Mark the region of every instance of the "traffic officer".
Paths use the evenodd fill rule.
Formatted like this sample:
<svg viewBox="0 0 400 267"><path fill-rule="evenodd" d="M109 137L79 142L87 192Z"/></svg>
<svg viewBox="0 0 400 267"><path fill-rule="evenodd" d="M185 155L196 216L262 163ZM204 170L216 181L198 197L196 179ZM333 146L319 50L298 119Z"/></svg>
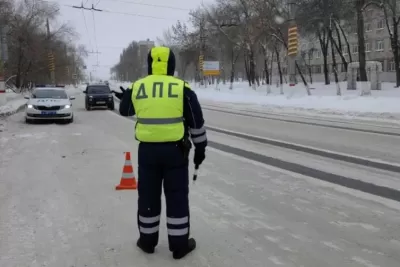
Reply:
<svg viewBox="0 0 400 267"><path fill-rule="evenodd" d="M169 248L175 259L181 259L196 248L196 242L194 238L189 238L190 231L189 196L189 152L192 146L189 137L195 146L194 153L194 165L201 165L205 157L207 139L202 110L195 93L186 82L173 76L175 71L175 55L168 47L153 47L148 54L148 76L133 83L130 89L126 90L122 88L122 93L114 92L116 96L121 99L119 112L123 116L136 116L137 120L135 128L136 138L139 142L138 157L138 211L137 218L140 237L137 242L137 246L147 253L153 253L158 243L161 206L162 183L163 183L166 202L167 226L168 232Z"/></svg>

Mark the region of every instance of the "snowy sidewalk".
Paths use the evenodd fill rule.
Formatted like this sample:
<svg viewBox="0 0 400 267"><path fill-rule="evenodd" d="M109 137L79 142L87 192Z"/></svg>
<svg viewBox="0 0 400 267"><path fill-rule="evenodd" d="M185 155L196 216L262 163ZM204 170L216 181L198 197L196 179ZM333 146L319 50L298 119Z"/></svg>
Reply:
<svg viewBox="0 0 400 267"><path fill-rule="evenodd" d="M342 115L358 117L367 117L391 119L400 119L400 88L394 88L394 84L386 83L382 83L382 91L372 91L372 96L360 96L360 90L346 90L346 83L341 82L342 96L336 96L336 84L327 85L316 83L312 84L311 96L307 96L306 91L303 85L299 84L294 87L284 86L283 90L284 94L280 95L280 89L275 85L271 86L271 93L267 95L267 89L265 85L258 87L255 91L250 88L246 82L239 82L234 84L233 90L229 90L229 85L219 84L219 90L216 90L215 85L201 88L194 84L192 86L201 100L206 100L216 102L231 103L244 105L266 111L284 112L293 113L317 113L321 115Z"/></svg>
<svg viewBox="0 0 400 267"><path fill-rule="evenodd" d="M267 86L263 85L254 90L250 88L247 82L235 82L231 91L228 84L219 84L217 90L215 85L208 85L207 88L199 87L199 84L191 83L191 86L198 96L202 104L207 104L207 101L214 104L221 103L227 104L234 108L238 107L241 108L245 107L263 112L314 115L328 117L335 116L357 118L366 118L392 120L400 120L400 88L394 88L395 84L391 83L382 83L382 90L378 91L372 91L370 96L361 96L361 90L347 90L347 85L345 81L340 83L342 96L336 96L336 87L335 83L328 85L321 83L314 83L310 85L311 89L311 96L307 95L304 85L299 83L294 88L286 84L283 87L283 95L280 94L280 88L275 85L271 85L271 93L267 95ZM119 91L119 86L129 87L132 83L120 83L114 80L111 84L112 89ZM360 88L359 84L356 88Z"/></svg>

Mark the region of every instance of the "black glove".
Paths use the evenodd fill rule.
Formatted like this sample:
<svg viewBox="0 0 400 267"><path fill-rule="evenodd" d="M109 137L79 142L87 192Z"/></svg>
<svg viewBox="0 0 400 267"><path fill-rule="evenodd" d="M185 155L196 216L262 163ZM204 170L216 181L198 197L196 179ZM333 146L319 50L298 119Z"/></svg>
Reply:
<svg viewBox="0 0 400 267"><path fill-rule="evenodd" d="M198 148L195 148L194 153L194 164L197 165L201 165L202 163L205 159L205 149L201 148L202 149Z"/></svg>
<svg viewBox="0 0 400 267"><path fill-rule="evenodd" d="M124 89L121 85L120 88L122 92L117 92L113 90L112 89L112 94L113 92L115 96L120 100L122 100L124 94L126 90L127 89Z"/></svg>

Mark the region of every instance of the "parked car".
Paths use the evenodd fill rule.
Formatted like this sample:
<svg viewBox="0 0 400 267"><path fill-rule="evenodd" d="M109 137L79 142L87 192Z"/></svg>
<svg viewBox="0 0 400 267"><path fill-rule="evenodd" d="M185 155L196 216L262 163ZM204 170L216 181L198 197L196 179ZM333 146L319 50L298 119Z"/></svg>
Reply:
<svg viewBox="0 0 400 267"><path fill-rule="evenodd" d="M34 89L32 93L31 97L27 96L24 98L28 99L27 106L26 104L25 119L26 123L31 123L40 120L52 120L63 121L69 123L73 122L74 117L71 100L75 99L75 97L68 97L68 96L64 88L54 87L40 87Z"/></svg>
<svg viewBox="0 0 400 267"><path fill-rule="evenodd" d="M114 100L112 92L109 86L104 84L92 84L94 85L89 85L87 86L85 91L83 92L86 94L85 101L85 106L86 110L92 110L93 107L98 106L104 106L111 110L115 110Z"/></svg>

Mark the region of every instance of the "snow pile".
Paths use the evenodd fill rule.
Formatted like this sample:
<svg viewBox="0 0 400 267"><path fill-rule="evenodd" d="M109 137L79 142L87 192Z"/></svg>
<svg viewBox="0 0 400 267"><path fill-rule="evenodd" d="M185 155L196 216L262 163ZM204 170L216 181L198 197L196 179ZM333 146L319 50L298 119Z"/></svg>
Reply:
<svg viewBox="0 0 400 267"><path fill-rule="evenodd" d="M11 91L6 93L6 104L2 106L0 106L0 117L5 117L13 114L23 109L27 101L28 100L24 99L24 95L15 93Z"/></svg>
<svg viewBox="0 0 400 267"><path fill-rule="evenodd" d="M328 86L321 83L315 83L312 85L311 96L307 95L304 86L299 84L293 87L284 84L284 94L280 95L280 88L271 85L271 93L267 95L267 89L265 85L260 87L255 90L249 88L248 84L244 82L234 83L233 90L229 90L229 84L224 85L220 84L217 90L215 85L210 85L206 88L193 84L192 85L200 99L220 102L255 105L267 109L276 109L291 112L312 111L320 113L349 115L358 116L389 117L391 118L396 117L400 118L400 88L394 88L394 84L388 83L382 83L382 91L372 91L372 96L360 96L361 90L346 90L346 82L340 84L342 91L342 96L336 96L336 86L334 83Z"/></svg>
<svg viewBox="0 0 400 267"><path fill-rule="evenodd" d="M7 102L6 105L0 106L0 117L4 117L12 115L24 108L25 104L26 104L27 100L23 98L23 97L19 95L19 97L17 97Z"/></svg>

